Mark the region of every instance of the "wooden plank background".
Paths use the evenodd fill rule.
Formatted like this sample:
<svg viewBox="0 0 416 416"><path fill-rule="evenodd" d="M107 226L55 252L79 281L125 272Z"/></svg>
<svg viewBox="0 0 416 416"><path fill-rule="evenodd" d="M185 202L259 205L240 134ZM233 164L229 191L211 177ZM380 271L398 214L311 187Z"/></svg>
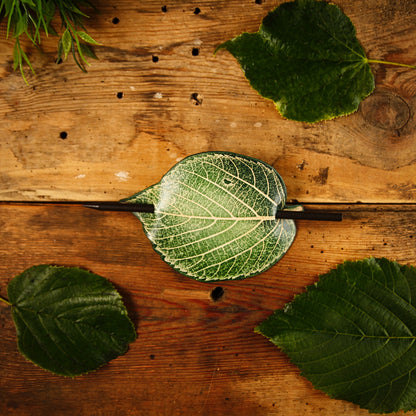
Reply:
<svg viewBox="0 0 416 416"><path fill-rule="evenodd" d="M12 41L6 40L4 23L0 28L0 201L25 200L25 205L0 205L0 294L5 295L10 279L32 265L44 263L83 267L110 279L119 288L139 335L126 354L93 373L72 380L52 375L27 362L17 351L15 332L8 307L0 305L2 335L0 339L0 414L43 416L52 414L100 416L137 415L365 415L369 412L346 402L330 399L312 388L285 356L265 339L252 332L256 325L341 261L380 255L416 266L416 118L416 71L398 67L373 65L377 88L354 115L312 125L283 119L268 100L262 99L248 84L234 58L225 51L212 55L217 45L244 31L256 31L263 17L282 1L270 0L132 1L100 2L87 23L88 31L101 45L94 48L100 60L91 62L87 75L80 72L71 60L55 66L56 38L46 39L42 54L28 44L24 44L37 74L27 73L29 87L12 68ZM289 201L300 201L307 207L344 211L344 222L333 224L297 221L298 233L291 249L277 265L261 275L243 281L212 284L198 283L173 271L154 253L137 220L130 214L96 212L74 206L37 206L34 201L118 200L157 182L166 171L185 156L208 150L230 151L256 157L275 166L287 184ZM369 58L416 64L416 2L412 0L335 1L352 20ZM224 295L215 302L210 295L215 287L223 287Z"/></svg>

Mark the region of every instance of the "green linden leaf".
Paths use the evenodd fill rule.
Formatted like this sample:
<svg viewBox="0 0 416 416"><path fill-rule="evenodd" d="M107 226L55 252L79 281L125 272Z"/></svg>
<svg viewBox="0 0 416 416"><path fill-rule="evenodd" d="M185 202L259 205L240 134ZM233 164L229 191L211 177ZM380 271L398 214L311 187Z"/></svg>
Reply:
<svg viewBox="0 0 416 416"><path fill-rule="evenodd" d="M389 260L369 258L362 261L346 262L320 278L316 284L308 287L306 292L296 296L283 310L278 310L256 328L256 332L261 333L282 349L301 370L301 374L311 381L314 387L334 398L347 400L373 412L385 413L416 409L416 267L405 266Z"/></svg>
<svg viewBox="0 0 416 416"><path fill-rule="evenodd" d="M283 180L273 167L256 159L231 153L221 152L208 152L187 157L172 168L159 183L122 201L124 202L154 204L155 213L134 213L142 222L145 231L154 248L168 264L181 273L198 280L208 281L245 278L262 272L270 267L284 255L292 243L296 233L294 220L275 219L276 211L285 208L286 190Z"/></svg>
<svg viewBox="0 0 416 416"><path fill-rule="evenodd" d="M299 0L291 2L284 3L265 17L257 33L245 33L220 45L217 49L225 48L237 59L252 87L264 97L273 100L282 116L299 121L314 122L352 113L357 110L359 103L374 90L374 79L365 52L356 37L355 29L349 18L335 5L325 1L305 0Z"/></svg>
<svg viewBox="0 0 416 416"><path fill-rule="evenodd" d="M12 310L12 315L17 331L18 346L20 351L26 358L43 368L59 375L76 376L96 369L114 358L126 352L129 343L135 340L136 334L120 296L109 281L98 275L76 268L55 267L48 265L38 265L30 268L14 278L8 285L8 295Z"/></svg>

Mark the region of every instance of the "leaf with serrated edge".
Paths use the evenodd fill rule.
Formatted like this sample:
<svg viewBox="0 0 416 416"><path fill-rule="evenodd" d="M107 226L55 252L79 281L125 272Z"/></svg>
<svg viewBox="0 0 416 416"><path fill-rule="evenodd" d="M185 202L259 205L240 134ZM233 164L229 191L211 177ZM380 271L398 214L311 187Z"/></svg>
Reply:
<svg viewBox="0 0 416 416"><path fill-rule="evenodd" d="M237 59L252 87L264 97L274 101L279 111L284 117L298 121L313 122L329 119L356 111L361 100L370 94L374 88L374 79L364 50L356 38L355 28L350 20L339 7L326 1L298 0L282 4L265 17L257 33L244 33L220 45L217 49L225 48Z"/></svg>
<svg viewBox="0 0 416 416"><path fill-rule="evenodd" d="M146 203L155 205L155 213L134 213L142 222L145 231L155 249L168 264L181 273L201 281L209 281L246 278L262 272L270 267L284 255L292 243L296 233L294 220L275 219L276 211L284 208L286 200L286 189L282 179L273 167L256 159L227 152L206 152L187 157L172 168L159 183L122 201L125 202Z"/></svg>
<svg viewBox="0 0 416 416"><path fill-rule="evenodd" d="M40 265L29 268L15 278L8 284L8 295L12 308L12 315L16 327L19 350L26 358L43 368L59 375L76 376L96 369L114 358L126 352L129 343L135 340L136 334L120 296L109 281L98 275L76 268L57 267L48 265Z"/></svg>
<svg viewBox="0 0 416 416"><path fill-rule="evenodd" d="M350 401L372 412L385 413L416 409L416 268L385 259L370 258L360 261L346 262L321 277L316 284L308 287L306 292L296 296L293 301L261 323L256 330L282 349L301 370L301 374L312 382L313 386L334 398Z"/></svg>

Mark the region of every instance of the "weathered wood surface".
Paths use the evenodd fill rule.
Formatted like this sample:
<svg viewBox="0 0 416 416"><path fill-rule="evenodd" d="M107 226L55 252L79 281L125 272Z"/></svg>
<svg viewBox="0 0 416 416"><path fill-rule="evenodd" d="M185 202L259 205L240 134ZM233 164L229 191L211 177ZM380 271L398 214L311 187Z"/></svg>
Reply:
<svg viewBox="0 0 416 416"><path fill-rule="evenodd" d="M27 206L0 205L0 294L5 295L9 279L32 265L44 263L83 267L110 279L123 295L139 335L126 355L113 361L95 373L72 380L51 375L27 362L17 351L15 333L8 308L0 305L2 336L0 340L0 414L25 415L220 415L365 415L369 412L315 391L279 350L252 330L257 324L339 262L373 256L383 256L416 265L416 71L398 67L373 65L377 88L354 115L312 125L282 119L271 102L261 98L248 84L234 58L223 50L214 56L215 46L244 31L256 31L264 15L282 1L211 0L187 1L122 0L114 3L101 0L87 25L90 34L102 44L95 49L100 61L92 61L87 74L80 73L71 60L55 66L56 38L45 40L43 55L26 45L37 75L28 74L29 88L12 68L12 42L4 40L5 27L0 25L0 200L28 200ZM280 172L288 187L288 200L325 204L321 207L346 211L344 222L331 224L299 221L296 241L282 260L267 272L244 281L203 285L173 271L153 251L138 222L132 215L89 211L80 207L31 206L33 200L118 200L157 182L168 169L185 156L207 150L230 151L256 157L273 165ZM416 64L416 2L412 0L336 0L355 25L358 37L371 58ZM217 286L224 288L224 296L214 303L209 294Z"/></svg>
<svg viewBox="0 0 416 416"><path fill-rule="evenodd" d="M275 166L287 183L289 197L300 201L339 202L410 202L416 197L415 163L416 155L415 109L416 71L398 67L373 65L377 85L375 93L362 103L360 111L349 117L311 125L284 120L277 112L272 102L261 98L249 85L235 59L224 50L212 55L217 45L244 31L255 31L266 13L278 5L279 1L265 1L260 5L253 0L160 2L150 0L132 1L123 0L114 5L106 1L97 1L100 14L93 13L88 26L90 34L103 44L95 48L100 60L91 62L88 74L82 74L70 59L61 65L55 65L56 38L45 41L42 57L34 48L27 48L37 74L26 73L31 86L25 86L20 74L11 70L12 42L3 40L5 28L1 27L0 140L0 199L103 199L122 198L155 182L179 159L199 151L218 150L232 151L259 158ZM339 0L339 4L356 26L358 37L370 58L416 63L416 3L412 0L371 0L367 1ZM66 139L59 138L62 131L67 133Z"/></svg>
<svg viewBox="0 0 416 416"><path fill-rule="evenodd" d="M343 222L330 225L314 222L298 221L298 233L292 247L279 263L261 275L243 281L212 284L200 283L174 272L154 252L137 219L131 214L97 212L75 207L0 207L0 293L6 294L6 286L12 277L34 264L49 263L87 268L110 279L121 292L139 335L125 355L114 360L94 373L74 379L57 377L28 363L17 351L14 327L7 307L0 305L2 333L0 340L0 414L43 416L51 414L68 415L245 415L249 416L262 415L367 415L367 411L345 402L331 399L314 389L289 362L287 357L263 337L252 332L256 325L315 281L318 275L327 271L345 259L359 259L370 255L392 257L403 263L414 263L416 253L414 227L416 220L416 205L405 208L374 206L336 206L332 209L345 211ZM211 291L218 286L223 287L224 295L215 302L211 297Z"/></svg>

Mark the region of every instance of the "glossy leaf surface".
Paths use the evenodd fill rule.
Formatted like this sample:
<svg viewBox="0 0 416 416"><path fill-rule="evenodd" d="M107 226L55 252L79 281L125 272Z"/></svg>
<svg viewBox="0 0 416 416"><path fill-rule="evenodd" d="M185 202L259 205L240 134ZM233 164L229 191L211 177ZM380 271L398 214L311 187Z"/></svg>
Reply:
<svg viewBox="0 0 416 416"><path fill-rule="evenodd" d="M355 28L350 20L339 7L326 1L299 0L284 3L265 17L257 33L244 33L220 45L217 49L225 48L237 59L252 87L264 97L274 101L279 111L284 117L299 121L314 122L352 113L357 110L360 101L370 94L374 88L374 80L365 52L356 37Z"/></svg>
<svg viewBox="0 0 416 416"><path fill-rule="evenodd" d="M126 352L129 343L135 340L136 334L120 296L111 283L102 277L81 269L41 265L32 267L15 277L8 285L9 300L12 305L12 315L17 330L18 348L25 357L41 367L54 373L66 376L76 376L96 369L110 360Z"/></svg>
<svg viewBox="0 0 416 416"><path fill-rule="evenodd" d="M306 292L296 296L293 301L264 321L256 330L282 349L301 370L301 374L311 381L315 388L323 391L332 397L353 402L373 412L384 413L416 409L416 268L402 265L392 261L371 258L362 261L346 262L320 278L316 284L308 287Z"/></svg>
<svg viewBox="0 0 416 416"><path fill-rule="evenodd" d="M285 208L286 190L282 180L274 168L261 161L244 156L221 152L208 152L191 156L181 161L168 172L159 183L123 201L126 202L148 203L155 205L155 213L136 213L155 249L167 263L181 273L199 280L207 281L245 278L262 272L270 267L282 257L291 245L296 233L294 220L275 220L276 211Z"/></svg>

